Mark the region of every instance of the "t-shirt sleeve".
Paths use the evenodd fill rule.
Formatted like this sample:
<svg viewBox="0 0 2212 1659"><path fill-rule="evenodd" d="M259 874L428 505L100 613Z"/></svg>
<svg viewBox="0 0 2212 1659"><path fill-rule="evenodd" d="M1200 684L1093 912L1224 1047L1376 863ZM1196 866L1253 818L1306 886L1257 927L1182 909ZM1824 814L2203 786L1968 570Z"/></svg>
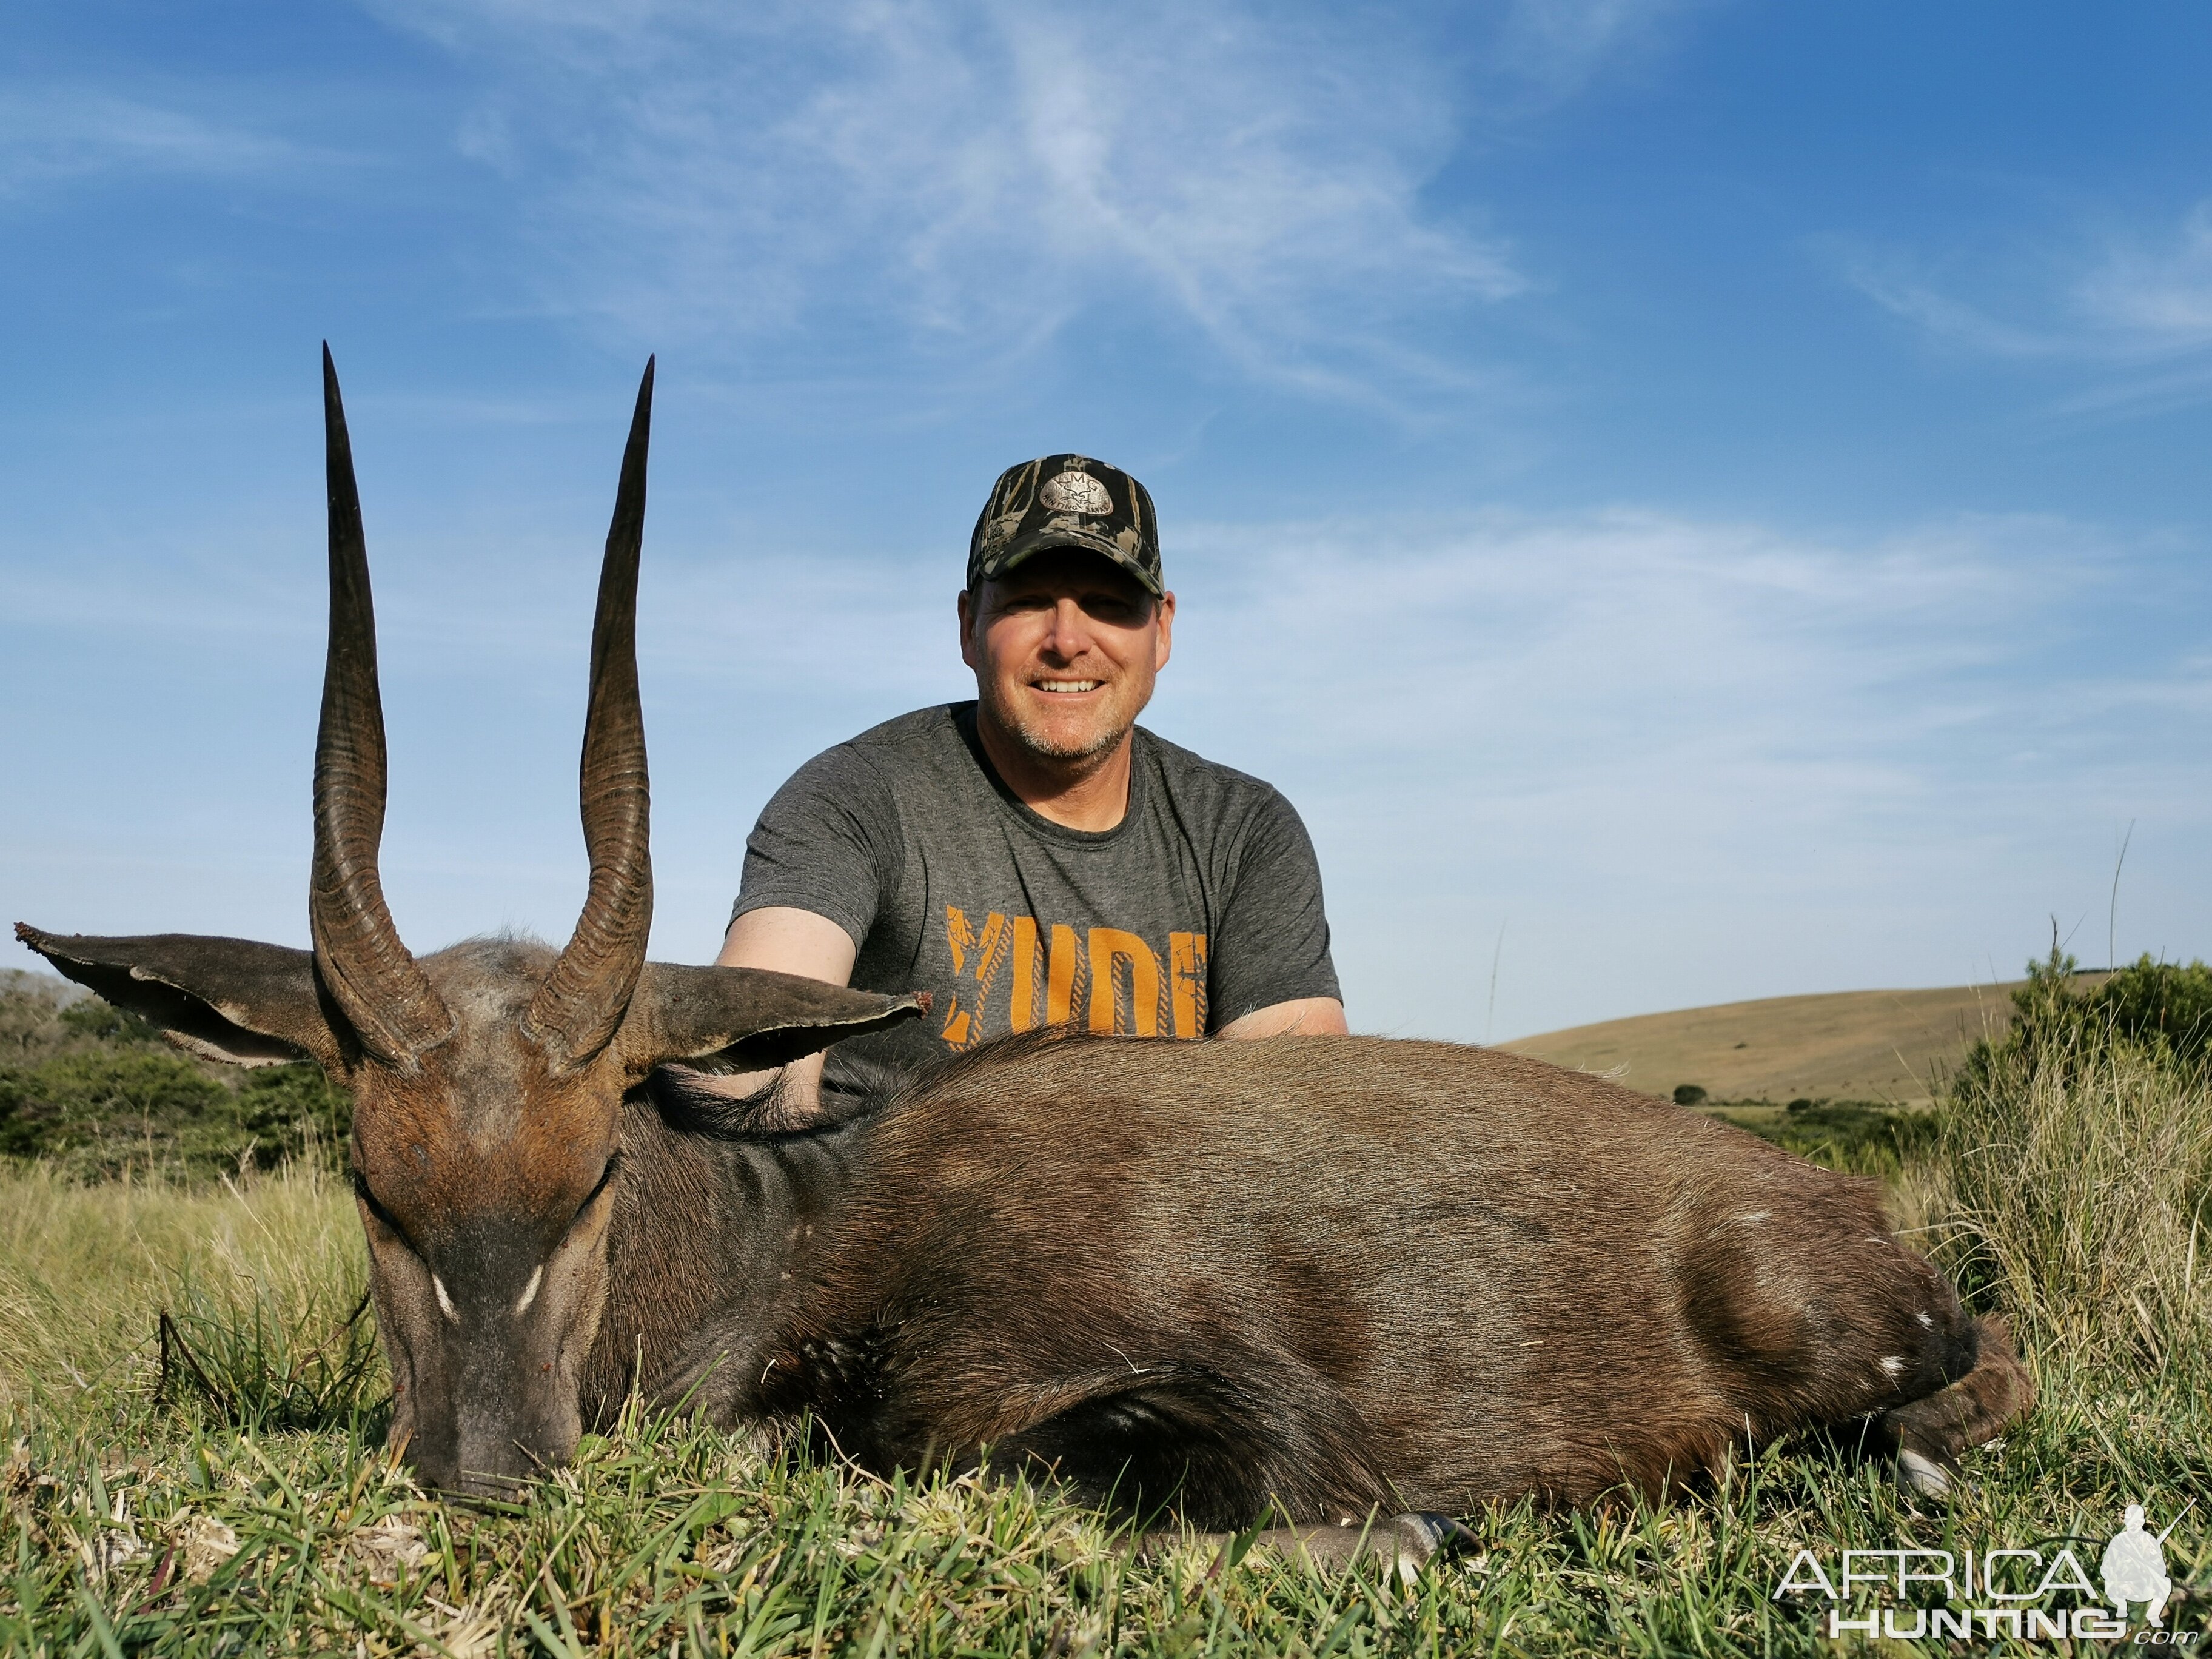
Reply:
<svg viewBox="0 0 2212 1659"><path fill-rule="evenodd" d="M882 773L850 744L842 744L815 757L794 773L768 803L747 841L739 892L731 919L763 908L787 906L811 911L842 926L860 949L881 910L896 893L902 873L902 843L896 801Z"/></svg>
<svg viewBox="0 0 2212 1659"><path fill-rule="evenodd" d="M1210 1024L1216 1031L1246 1014L1281 1002L1311 998L1341 998L1334 967L1318 863L1310 837L1296 811L1282 795L1270 787L1247 821L1236 855L1234 882L1208 948Z"/></svg>

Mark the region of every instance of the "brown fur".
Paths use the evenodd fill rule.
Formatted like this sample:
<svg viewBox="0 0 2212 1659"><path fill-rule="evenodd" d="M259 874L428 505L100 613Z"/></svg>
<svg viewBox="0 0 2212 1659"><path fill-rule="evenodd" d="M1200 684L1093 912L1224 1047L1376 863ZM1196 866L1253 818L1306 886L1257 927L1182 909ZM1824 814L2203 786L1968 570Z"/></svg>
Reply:
<svg viewBox="0 0 2212 1659"><path fill-rule="evenodd" d="M1204 1525L1243 1525L1272 1501L1307 1517L1388 1507L1451 1511L1528 1492L1571 1504L1624 1483L1652 1492L1694 1479L1737 1447L1812 1425L1881 1415L1938 1390L1983 1399L1991 1376L2022 1376L1999 1331L1975 1328L1940 1275L1891 1237L1874 1183L1832 1174L1725 1126L1594 1079L1491 1050L1351 1037L1197 1045L1025 1037L978 1049L927 1077L846 1137L850 1170L829 1213L792 1235L783 1285L728 1353L736 1384L708 1401L723 1420L810 1411L841 1449L878 1468L1042 1459L1083 1488L1137 1508L1167 1500ZM664 1345L696 1358L696 1307L627 1332L653 1361ZM1930 1453L1948 1458L2025 1407L2026 1395L2002 1392Z"/></svg>

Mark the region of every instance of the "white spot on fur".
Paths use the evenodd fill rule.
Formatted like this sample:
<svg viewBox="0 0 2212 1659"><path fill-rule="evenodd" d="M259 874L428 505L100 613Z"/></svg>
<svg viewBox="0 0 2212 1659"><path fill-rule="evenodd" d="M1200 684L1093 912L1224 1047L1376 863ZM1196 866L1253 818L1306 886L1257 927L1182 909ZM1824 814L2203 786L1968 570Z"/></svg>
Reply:
<svg viewBox="0 0 2212 1659"><path fill-rule="evenodd" d="M1917 1321L1924 1328L1933 1329L1935 1322L1930 1312L1922 1310L1916 1315Z"/></svg>
<svg viewBox="0 0 2212 1659"><path fill-rule="evenodd" d="M1740 1215L1735 1218L1738 1222L1748 1224L1767 1221L1770 1218L1771 1212L1762 1210Z"/></svg>
<svg viewBox="0 0 2212 1659"><path fill-rule="evenodd" d="M434 1273L433 1285L440 1308L448 1321L458 1325L460 1322L460 1316L441 1279Z"/></svg>
<svg viewBox="0 0 2212 1659"><path fill-rule="evenodd" d="M519 1317L528 1310L534 1301L541 1285L543 1274L543 1264L536 1267L515 1304L514 1312Z"/></svg>
<svg viewBox="0 0 2212 1659"><path fill-rule="evenodd" d="M1905 1361L1899 1356L1888 1356L1881 1358L1879 1363L1881 1368L1887 1375L1894 1377L1901 1374L1905 1367Z"/></svg>

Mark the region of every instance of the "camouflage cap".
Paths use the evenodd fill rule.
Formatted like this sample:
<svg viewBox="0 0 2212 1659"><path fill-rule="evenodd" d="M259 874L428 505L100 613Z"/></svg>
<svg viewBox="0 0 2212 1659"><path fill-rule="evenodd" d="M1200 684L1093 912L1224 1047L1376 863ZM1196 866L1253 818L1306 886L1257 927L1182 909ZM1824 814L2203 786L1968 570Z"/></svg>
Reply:
<svg viewBox="0 0 2212 1659"><path fill-rule="evenodd" d="M1038 551L1060 546L1097 551L1126 570L1156 597L1164 592L1153 504L1146 488L1124 471L1079 455L1059 453L1010 468L1001 475L972 532L967 570L968 586L1001 575Z"/></svg>

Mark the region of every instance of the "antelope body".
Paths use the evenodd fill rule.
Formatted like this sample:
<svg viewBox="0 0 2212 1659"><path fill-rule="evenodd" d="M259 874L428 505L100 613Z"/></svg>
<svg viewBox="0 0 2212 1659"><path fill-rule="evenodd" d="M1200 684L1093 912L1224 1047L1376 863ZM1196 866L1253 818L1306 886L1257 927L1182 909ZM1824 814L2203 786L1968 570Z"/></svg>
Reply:
<svg viewBox="0 0 2212 1659"><path fill-rule="evenodd" d="M396 1397L393 1435L427 1482L457 1492L494 1492L568 1456L583 1425L611 1416L632 1385L730 1425L808 1414L838 1449L874 1468L1046 1466L1091 1500L1227 1528L1274 1510L1307 1523L1401 1510L1462 1513L1492 1497L1576 1503L1623 1484L1653 1491L1692 1480L1740 1446L1819 1425L1860 1425L1922 1481L2027 1407L2030 1386L2000 1327L1971 1318L1936 1269L1891 1237L1875 1184L1838 1176L1688 1111L1528 1059L1449 1044L1332 1036L1189 1044L1034 1033L984 1047L864 1098L833 1095L796 1118L774 1092L737 1104L686 1088L665 1062L770 1066L921 1012L922 1005L776 974L648 963L647 785L633 645L653 368L641 387L602 575L581 780L592 889L568 945L475 940L418 960L398 941L376 876L386 767L365 548L338 386L325 351L332 615L315 777L312 951L183 935L103 939L17 930L59 969L200 1053L251 1065L312 1057L356 1097L350 1159Z"/></svg>

